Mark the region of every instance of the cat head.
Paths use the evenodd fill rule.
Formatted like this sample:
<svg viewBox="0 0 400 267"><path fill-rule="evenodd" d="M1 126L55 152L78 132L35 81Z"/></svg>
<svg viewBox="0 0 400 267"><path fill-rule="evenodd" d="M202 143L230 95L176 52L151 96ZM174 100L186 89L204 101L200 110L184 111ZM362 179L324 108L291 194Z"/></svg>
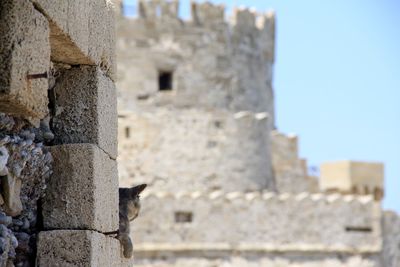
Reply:
<svg viewBox="0 0 400 267"><path fill-rule="evenodd" d="M147 187L147 184L140 184L142 185L135 186L131 188L130 189L130 194L132 198L134 198L138 197L143 190Z"/></svg>

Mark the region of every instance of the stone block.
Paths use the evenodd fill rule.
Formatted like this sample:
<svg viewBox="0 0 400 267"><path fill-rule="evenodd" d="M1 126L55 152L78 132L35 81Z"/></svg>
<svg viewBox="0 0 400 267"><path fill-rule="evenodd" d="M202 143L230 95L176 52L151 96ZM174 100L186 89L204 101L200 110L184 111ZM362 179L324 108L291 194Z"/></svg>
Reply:
<svg viewBox="0 0 400 267"><path fill-rule="evenodd" d="M55 88L56 106L56 114L53 119L52 126L55 136L54 144L81 143L92 143L97 145L114 159L117 157L117 108L116 91L114 83L102 73L98 67L86 66L80 66L66 71L60 78Z"/></svg>
<svg viewBox="0 0 400 267"><path fill-rule="evenodd" d="M45 229L73 229L94 230L102 232L109 232L117 230L119 221L118 214L118 175L116 162L95 145L89 144L69 144L65 145L55 146L50 147L50 151L54 159L53 169L53 173L49 181L43 205L43 219Z"/></svg>
<svg viewBox="0 0 400 267"><path fill-rule="evenodd" d="M84 64L87 65L99 65L112 78L115 71L115 38L114 15L114 9L110 0L93 0L87 1L65 0L54 1L52 0L31 0L42 13L46 15L50 23L50 28L51 56L53 61L76 65Z"/></svg>
<svg viewBox="0 0 400 267"><path fill-rule="evenodd" d="M132 266L132 259L124 259L121 253L121 247L119 242L116 238L109 237L100 233L92 231L78 230L56 230L52 231L39 232L38 242L37 259L36 266L61 266L65 267L72 266L91 266L95 267L128 266Z"/></svg>
<svg viewBox="0 0 400 267"><path fill-rule="evenodd" d="M45 17L35 9L31 2L23 0L2 0L0 3L0 104L0 111L17 115L22 115L26 118L36 119L36 122L47 114L47 91L48 87L47 74L50 64L49 26Z"/></svg>

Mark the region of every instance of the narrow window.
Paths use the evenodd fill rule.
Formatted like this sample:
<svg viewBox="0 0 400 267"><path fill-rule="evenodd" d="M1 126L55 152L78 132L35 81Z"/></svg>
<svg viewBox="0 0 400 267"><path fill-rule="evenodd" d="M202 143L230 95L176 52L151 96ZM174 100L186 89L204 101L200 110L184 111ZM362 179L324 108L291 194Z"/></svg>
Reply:
<svg viewBox="0 0 400 267"><path fill-rule="evenodd" d="M125 127L125 136L126 138L130 138L130 128L129 127Z"/></svg>
<svg viewBox="0 0 400 267"><path fill-rule="evenodd" d="M172 72L159 72L159 90L161 91L165 91L172 90Z"/></svg>
<svg viewBox="0 0 400 267"><path fill-rule="evenodd" d="M372 228L371 227L357 226L349 226L345 227L345 229L347 232L372 232Z"/></svg>
<svg viewBox="0 0 400 267"><path fill-rule="evenodd" d="M192 222L193 216L192 212L188 212L178 211L180 212L175 212L175 222L178 223L188 223Z"/></svg>

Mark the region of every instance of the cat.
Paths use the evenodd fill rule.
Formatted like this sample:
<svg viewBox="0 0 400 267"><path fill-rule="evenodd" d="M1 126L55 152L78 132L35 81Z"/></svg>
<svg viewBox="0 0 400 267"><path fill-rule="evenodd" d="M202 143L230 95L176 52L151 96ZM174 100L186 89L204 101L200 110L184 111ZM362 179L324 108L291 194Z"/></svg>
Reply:
<svg viewBox="0 0 400 267"><path fill-rule="evenodd" d="M133 253L133 246L132 242L130 238L130 222L134 220L139 214L140 208L140 193L146 188L147 184L143 184L130 188L119 188L119 230L117 236L120 242L123 247L123 253L125 258L131 258Z"/></svg>

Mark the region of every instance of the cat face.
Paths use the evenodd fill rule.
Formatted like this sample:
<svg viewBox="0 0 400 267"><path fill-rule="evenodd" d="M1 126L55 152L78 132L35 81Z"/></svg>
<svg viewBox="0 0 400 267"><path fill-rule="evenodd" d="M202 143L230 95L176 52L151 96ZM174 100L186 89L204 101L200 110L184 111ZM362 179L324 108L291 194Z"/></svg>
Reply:
<svg viewBox="0 0 400 267"><path fill-rule="evenodd" d="M128 217L130 221L134 220L138 215L140 210L140 194L147 186L147 184L143 184L136 186L129 189L130 197L130 199L128 203Z"/></svg>

